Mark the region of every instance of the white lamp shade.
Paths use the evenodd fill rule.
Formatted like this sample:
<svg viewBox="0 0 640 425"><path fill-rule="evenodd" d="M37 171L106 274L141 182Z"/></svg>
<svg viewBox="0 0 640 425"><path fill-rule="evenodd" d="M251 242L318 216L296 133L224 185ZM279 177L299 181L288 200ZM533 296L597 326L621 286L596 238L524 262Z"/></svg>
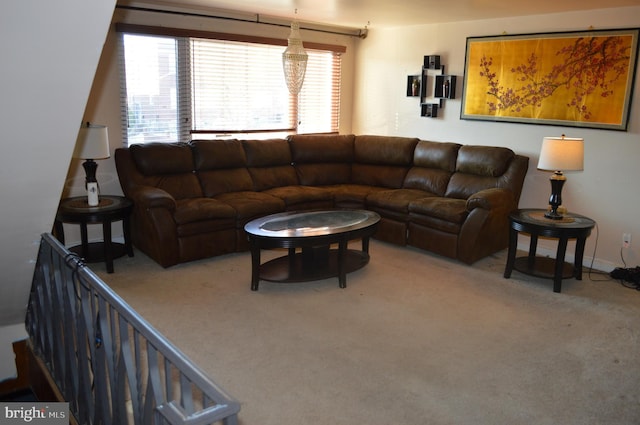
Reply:
<svg viewBox="0 0 640 425"><path fill-rule="evenodd" d="M584 162L584 143L582 138L567 138L562 136L560 137L544 137L542 145L538 164L537 168L541 170L556 171L579 171L583 170Z"/></svg>
<svg viewBox="0 0 640 425"><path fill-rule="evenodd" d="M93 125L91 124L85 127L81 127L77 140L74 152L72 157L83 159L105 159L110 157L110 154L107 127L103 125Z"/></svg>

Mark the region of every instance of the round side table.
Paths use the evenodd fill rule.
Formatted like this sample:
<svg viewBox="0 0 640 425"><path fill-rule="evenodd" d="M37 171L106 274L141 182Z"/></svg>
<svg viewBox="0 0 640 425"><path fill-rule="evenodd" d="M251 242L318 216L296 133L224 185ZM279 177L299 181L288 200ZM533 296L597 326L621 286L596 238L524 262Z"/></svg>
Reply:
<svg viewBox="0 0 640 425"><path fill-rule="evenodd" d="M133 204L129 199L119 196L101 195L97 206L93 207L88 205L87 196L66 198L60 201L54 224L54 234L61 243L65 243L63 223L70 223L79 224L81 229L81 244L68 249L78 254L88 263L100 262L105 261L108 274L114 272L113 260L126 254L130 257L134 256L130 235L130 225L129 218L133 208ZM103 234L103 242L88 243L87 230L87 224L102 224ZM124 244L112 242L111 225L113 221L122 221L123 226Z"/></svg>
<svg viewBox="0 0 640 425"><path fill-rule="evenodd" d="M504 274L504 278L510 278L513 269L523 273L539 277L553 279L553 292L561 293L562 278L571 278L582 279L582 266L585 244L587 239L595 225L595 221L587 217L572 213L566 213L562 219L551 219L544 217L545 209L520 209L509 215L510 227L508 256ZM556 259L536 256L537 241L540 236L558 239ZM528 256L516 258L517 242L519 232L530 234L530 244ZM576 239L575 258L573 265L565 263L565 257L568 239Z"/></svg>

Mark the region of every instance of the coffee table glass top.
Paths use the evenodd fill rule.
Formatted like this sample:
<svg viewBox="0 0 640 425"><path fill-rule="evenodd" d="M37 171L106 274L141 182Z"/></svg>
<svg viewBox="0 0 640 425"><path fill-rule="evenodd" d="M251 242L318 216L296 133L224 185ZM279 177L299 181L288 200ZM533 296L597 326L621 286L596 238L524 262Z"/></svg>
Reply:
<svg viewBox="0 0 640 425"><path fill-rule="evenodd" d="M380 217L377 213L365 210L325 210L321 211L309 211L282 213L264 217L251 221L245 226L245 230L254 236L279 237L301 237L327 235L365 228L379 221Z"/></svg>

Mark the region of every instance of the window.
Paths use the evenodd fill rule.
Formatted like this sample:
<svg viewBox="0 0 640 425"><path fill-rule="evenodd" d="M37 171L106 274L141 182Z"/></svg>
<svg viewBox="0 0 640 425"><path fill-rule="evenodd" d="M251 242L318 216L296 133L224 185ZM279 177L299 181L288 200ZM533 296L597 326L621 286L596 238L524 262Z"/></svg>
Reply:
<svg viewBox="0 0 640 425"><path fill-rule="evenodd" d="M180 139L178 135L179 129L177 66L177 43L175 39L163 37L152 37L124 34L125 80L123 119L127 144L151 142L174 142Z"/></svg>
<svg viewBox="0 0 640 425"><path fill-rule="evenodd" d="M283 75L281 57L284 47L279 45L242 41L122 32L121 39L122 120L125 144L186 141L194 137L280 137L292 132L305 133L338 132L339 119L341 58L339 51L306 48L309 57L304 85L298 96L292 96L287 90Z"/></svg>

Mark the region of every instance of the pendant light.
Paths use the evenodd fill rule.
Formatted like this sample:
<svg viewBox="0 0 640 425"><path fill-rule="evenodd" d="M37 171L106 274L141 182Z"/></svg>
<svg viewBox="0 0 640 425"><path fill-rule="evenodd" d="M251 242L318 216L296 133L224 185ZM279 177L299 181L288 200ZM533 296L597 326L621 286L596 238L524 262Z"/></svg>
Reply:
<svg viewBox="0 0 640 425"><path fill-rule="evenodd" d="M303 43L300 34L298 21L294 20L291 24L291 31L288 40L288 46L282 55L283 67L285 80L290 93L294 95L298 94L303 84L307 64L308 56L303 47Z"/></svg>

